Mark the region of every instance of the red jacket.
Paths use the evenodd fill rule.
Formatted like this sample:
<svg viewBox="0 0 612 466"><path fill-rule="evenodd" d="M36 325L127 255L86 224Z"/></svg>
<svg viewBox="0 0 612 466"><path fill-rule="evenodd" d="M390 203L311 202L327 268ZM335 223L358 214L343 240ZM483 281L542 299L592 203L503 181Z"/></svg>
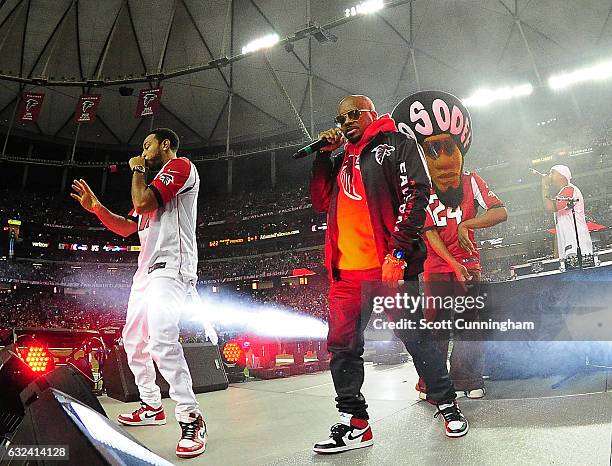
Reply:
<svg viewBox="0 0 612 466"><path fill-rule="evenodd" d="M382 264L386 255L394 249L403 250L406 254L407 265L404 276L417 275L422 272L426 251L421 235L431 186L424 157L420 155L415 141L396 131L389 132L379 131L364 146L360 147L360 167L378 255ZM319 152L315 157L311 174L310 188L313 207L318 211L327 213L326 251L325 261L331 276L333 265L337 263L337 198L339 190L337 176L344 159L344 152L333 158L330 153Z"/></svg>

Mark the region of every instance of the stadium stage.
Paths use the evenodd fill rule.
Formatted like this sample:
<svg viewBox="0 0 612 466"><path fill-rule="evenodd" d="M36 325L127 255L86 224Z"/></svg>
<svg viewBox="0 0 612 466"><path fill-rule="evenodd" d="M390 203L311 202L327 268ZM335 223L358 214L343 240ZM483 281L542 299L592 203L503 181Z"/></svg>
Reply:
<svg viewBox="0 0 612 466"><path fill-rule="evenodd" d="M562 377L488 381L486 398L479 400L460 399L460 405L470 421L470 434L460 439L445 438L441 420L433 420L434 408L425 402L419 402L414 387L418 377L411 363L393 366L366 364L366 377L363 391L368 402L375 442L374 447L333 455L317 455L310 450L313 442L326 438L329 426L337 421L333 400L334 392L329 372L229 385L229 390L197 395L208 425L209 435L207 451L197 459L181 460L173 454L180 431L173 419L174 402L166 398L163 402L170 422L163 426L124 428L154 452L176 464L239 465L322 464L339 465L368 464L473 465L503 464L610 465L612 434L612 372L587 372L571 379L554 391L550 386ZM121 412L129 412L137 407L138 403L124 403L102 396L102 405L111 419Z"/></svg>

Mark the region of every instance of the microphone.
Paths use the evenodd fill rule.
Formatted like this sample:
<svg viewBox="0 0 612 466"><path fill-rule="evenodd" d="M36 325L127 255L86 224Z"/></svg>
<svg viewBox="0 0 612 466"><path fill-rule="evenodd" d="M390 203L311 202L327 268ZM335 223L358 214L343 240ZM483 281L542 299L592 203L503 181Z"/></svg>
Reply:
<svg viewBox="0 0 612 466"><path fill-rule="evenodd" d="M575 203L579 202L579 199L575 198L563 197L555 197L556 202L557 201L564 202L571 202Z"/></svg>
<svg viewBox="0 0 612 466"><path fill-rule="evenodd" d="M529 169L532 173L532 174L541 176L542 177L548 176L547 175L542 173L535 169L530 167Z"/></svg>
<svg viewBox="0 0 612 466"><path fill-rule="evenodd" d="M292 158L296 160L307 156L318 151L325 146L331 144L325 139L319 139L300 149L292 155Z"/></svg>

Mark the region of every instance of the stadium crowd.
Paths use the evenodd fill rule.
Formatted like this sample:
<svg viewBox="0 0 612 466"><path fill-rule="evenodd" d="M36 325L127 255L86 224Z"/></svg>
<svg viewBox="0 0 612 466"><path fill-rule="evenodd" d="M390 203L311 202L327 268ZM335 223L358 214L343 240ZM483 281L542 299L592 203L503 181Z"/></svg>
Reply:
<svg viewBox="0 0 612 466"><path fill-rule="evenodd" d="M107 326L124 322L127 302L127 291L122 293L89 293L77 295L60 294L48 289L43 290L24 286L0 292L0 327L7 328L41 327L48 328L85 329L98 330Z"/></svg>
<svg viewBox="0 0 612 466"><path fill-rule="evenodd" d="M0 265L0 281L11 283L39 282L49 285L73 287L114 288L129 288L136 267L135 263L121 264L84 263L74 262L38 262L31 260L1 260ZM319 270L323 263L323 250L319 247L314 249L298 250L290 250L272 254L204 261L199 262L198 273L200 283L232 281L238 277L257 277L290 276L295 269L303 268Z"/></svg>
<svg viewBox="0 0 612 466"><path fill-rule="evenodd" d="M58 243L137 245L137 238L124 239L104 231L99 222L65 195L44 195L29 191L21 192L3 189L0 193L0 220L4 226L9 218L23 220L15 250L16 260L0 260L0 284L4 284L0 297L0 317L3 327L42 325L48 327L95 328L124 317L127 303L127 293L136 264L137 252L97 252L59 249ZM510 245L504 254L483 253L484 280L507 280L511 266L539 257L553 257L552 236L546 230L554 227L552 215L544 214L539 197L540 178L528 172L532 161L543 157L542 167L552 166L553 160L545 157L561 157L558 163L569 163L575 175L574 181L584 193L588 220L605 226L612 225L612 187L611 182L612 157L605 155L612 145L612 119L573 132L570 137L561 123L555 121L510 144L501 144L493 138L477 147L466 160L466 169L479 171L505 202L510 214L508 222L478 233L477 240L501 238ZM199 286L232 284L257 278L290 276L295 268L311 269L320 277L326 277L323 267L324 215L312 211L307 187L305 182L297 185L202 198L198 206L198 237L200 241ZM269 289L250 291L252 298L260 302L274 302L324 319L327 311L326 280L303 286L284 286L276 279L275 287ZM288 232L299 230L298 234L248 241L249 236ZM110 200L107 205L117 212L129 212L129 203ZM71 295L63 293L62 288L80 290L83 294ZM248 238L241 244L229 244L222 240ZM46 248L31 247L34 242L50 243ZM609 240L595 243L600 250L610 244ZM8 255L4 236L0 255ZM43 282L43 290L30 282Z"/></svg>

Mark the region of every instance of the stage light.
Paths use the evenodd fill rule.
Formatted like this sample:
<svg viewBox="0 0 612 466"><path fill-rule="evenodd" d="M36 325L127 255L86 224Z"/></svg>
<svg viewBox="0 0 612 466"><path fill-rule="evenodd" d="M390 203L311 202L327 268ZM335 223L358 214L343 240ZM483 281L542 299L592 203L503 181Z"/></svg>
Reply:
<svg viewBox="0 0 612 466"><path fill-rule="evenodd" d="M26 348L25 349L25 356L22 358L33 372L42 374L47 372L54 368L54 364L53 360L50 356L45 347L41 346L31 346Z"/></svg>
<svg viewBox="0 0 612 466"><path fill-rule="evenodd" d="M345 17L352 17L361 14L369 14L380 10L384 8L384 4L383 0L371 0L360 3L361 4L345 9Z"/></svg>
<svg viewBox="0 0 612 466"><path fill-rule="evenodd" d="M567 73L562 73L551 76L548 80L549 87L554 90L560 90L578 83L588 81L596 81L608 79L612 77L612 61L608 61L597 64L593 66L575 70L575 71Z"/></svg>
<svg viewBox="0 0 612 466"><path fill-rule="evenodd" d="M233 340L225 343L223 347L222 354L224 359L227 364L236 364L242 367L246 366L246 357L245 352L241 345L237 341Z"/></svg>
<svg viewBox="0 0 612 466"><path fill-rule="evenodd" d="M505 100L509 100L514 98L527 96L533 93L533 86L529 83L511 87L509 86L493 90L487 89L482 89L477 91L469 97L462 99L463 102L466 106L471 107L486 106L496 101Z"/></svg>
<svg viewBox="0 0 612 466"><path fill-rule="evenodd" d="M260 38L253 41L242 47L242 54L246 54L252 52L262 49L271 47L278 43L280 39L278 35L274 33Z"/></svg>

